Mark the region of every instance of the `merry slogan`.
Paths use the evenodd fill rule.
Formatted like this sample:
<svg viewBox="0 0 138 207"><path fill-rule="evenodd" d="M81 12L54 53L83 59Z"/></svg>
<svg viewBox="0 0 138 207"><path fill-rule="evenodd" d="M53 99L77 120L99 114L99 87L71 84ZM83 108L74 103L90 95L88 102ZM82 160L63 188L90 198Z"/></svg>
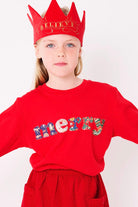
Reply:
<svg viewBox="0 0 138 207"><path fill-rule="evenodd" d="M37 140L40 139L55 135L58 133L64 133L67 131L71 131L84 130L92 130L92 131L92 134L97 136L98 135L101 133L104 125L105 121L104 119L89 117L82 117L84 118L79 117L75 118L76 117L71 117L73 118L68 119L68 122L65 118L64 120L63 118L56 121L55 125L51 122L50 122L47 124L42 124L41 126L37 126L33 129L35 133L35 136ZM80 127L80 123L82 124L82 128ZM91 128L91 124L94 129Z"/></svg>

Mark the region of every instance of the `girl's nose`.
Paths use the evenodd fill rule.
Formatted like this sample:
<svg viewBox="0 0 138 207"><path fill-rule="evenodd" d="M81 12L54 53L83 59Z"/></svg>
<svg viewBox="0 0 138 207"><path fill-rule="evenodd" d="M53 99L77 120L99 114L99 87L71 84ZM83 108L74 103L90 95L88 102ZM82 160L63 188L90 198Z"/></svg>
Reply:
<svg viewBox="0 0 138 207"><path fill-rule="evenodd" d="M65 56L64 53L60 53L62 52L58 53L58 57L64 57Z"/></svg>
<svg viewBox="0 0 138 207"><path fill-rule="evenodd" d="M58 51L58 54L57 52L58 57L64 57L65 55L64 49L62 48L61 47Z"/></svg>

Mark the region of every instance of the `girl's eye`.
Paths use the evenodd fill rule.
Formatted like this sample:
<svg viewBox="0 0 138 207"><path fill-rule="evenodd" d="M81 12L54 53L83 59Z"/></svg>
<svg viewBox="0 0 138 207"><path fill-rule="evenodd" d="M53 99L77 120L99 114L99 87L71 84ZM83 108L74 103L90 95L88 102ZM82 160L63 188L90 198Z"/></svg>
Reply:
<svg viewBox="0 0 138 207"><path fill-rule="evenodd" d="M67 46L70 47L74 47L75 45L71 43L68 43Z"/></svg>
<svg viewBox="0 0 138 207"><path fill-rule="evenodd" d="M50 43L52 44L49 44L45 47L52 48L54 47L54 44Z"/></svg>

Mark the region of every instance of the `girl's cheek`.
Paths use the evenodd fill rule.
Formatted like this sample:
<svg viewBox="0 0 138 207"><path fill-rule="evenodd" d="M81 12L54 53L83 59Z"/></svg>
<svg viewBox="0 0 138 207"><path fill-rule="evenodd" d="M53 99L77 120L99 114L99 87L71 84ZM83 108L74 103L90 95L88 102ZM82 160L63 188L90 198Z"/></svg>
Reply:
<svg viewBox="0 0 138 207"><path fill-rule="evenodd" d="M69 50L68 53L69 54L72 56L77 55L77 51L75 50Z"/></svg>

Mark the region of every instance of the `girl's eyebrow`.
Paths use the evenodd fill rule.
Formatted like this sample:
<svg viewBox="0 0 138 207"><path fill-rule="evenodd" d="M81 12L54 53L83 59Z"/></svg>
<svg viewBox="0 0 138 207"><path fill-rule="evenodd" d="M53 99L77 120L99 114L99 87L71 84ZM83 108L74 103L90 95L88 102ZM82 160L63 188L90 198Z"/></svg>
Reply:
<svg viewBox="0 0 138 207"><path fill-rule="evenodd" d="M43 42L49 41L52 42L56 42L54 40L46 39L48 40L43 40Z"/></svg>
<svg viewBox="0 0 138 207"><path fill-rule="evenodd" d="M70 40L65 40L68 41L76 41L76 39L68 39Z"/></svg>

